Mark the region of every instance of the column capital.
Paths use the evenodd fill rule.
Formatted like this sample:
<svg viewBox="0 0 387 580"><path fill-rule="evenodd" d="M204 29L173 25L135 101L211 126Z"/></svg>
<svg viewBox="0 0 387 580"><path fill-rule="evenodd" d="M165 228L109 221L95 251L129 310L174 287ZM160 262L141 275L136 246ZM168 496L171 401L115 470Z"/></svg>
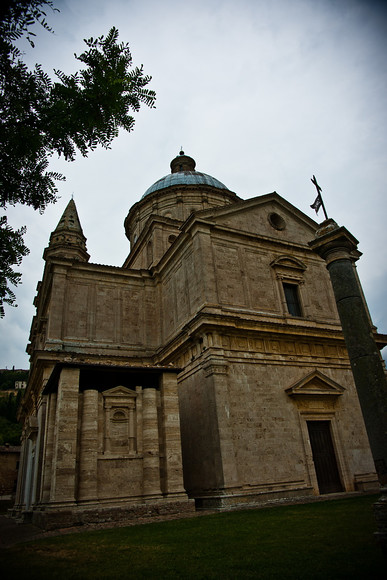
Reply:
<svg viewBox="0 0 387 580"><path fill-rule="evenodd" d="M327 265L335 261L345 259L355 262L359 259L362 254L357 248L358 240L343 226L339 227L333 219L329 219L324 221L316 232L316 237L308 244L311 248L315 252L326 261Z"/></svg>

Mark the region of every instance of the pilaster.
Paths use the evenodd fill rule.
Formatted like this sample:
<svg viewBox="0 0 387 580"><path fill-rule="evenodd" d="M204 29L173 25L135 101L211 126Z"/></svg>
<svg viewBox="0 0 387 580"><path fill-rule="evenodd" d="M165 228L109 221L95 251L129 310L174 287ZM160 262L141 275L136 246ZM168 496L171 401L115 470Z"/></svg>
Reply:
<svg viewBox="0 0 387 580"><path fill-rule="evenodd" d="M79 491L78 496L78 500L92 500L97 498L98 494L98 476L97 472L98 462L98 391L93 389L88 389L83 392L82 420L81 424L80 445Z"/></svg>
<svg viewBox="0 0 387 580"><path fill-rule="evenodd" d="M160 386L162 413L162 436L164 444L164 456L163 460L164 468L164 477L162 483L162 491L167 494L184 492L183 481L181 446L180 425L177 386L177 376L173 373L163 373L160 379Z"/></svg>
<svg viewBox="0 0 387 580"><path fill-rule="evenodd" d="M142 411L143 421L143 426L142 430L143 438L143 491L144 495L161 495L160 481L159 438L157 408L157 393L155 388L145 388L143 391L143 407Z"/></svg>
<svg viewBox="0 0 387 580"><path fill-rule="evenodd" d="M23 508L24 498L24 494L23 494L25 483L25 475L26 453L26 445L27 441L24 436L21 441L21 449L19 463L19 469L18 476L16 493L15 502L15 507L14 505L15 510L20 510Z"/></svg>
<svg viewBox="0 0 387 580"><path fill-rule="evenodd" d="M218 358L211 358L205 366L205 375L211 378L213 384L214 396L216 404L216 408L220 450L223 476L223 484L225 488L240 485L235 458L235 453L232 430L230 422L230 405L228 389L228 366L225 360Z"/></svg>
<svg viewBox="0 0 387 580"><path fill-rule="evenodd" d="M39 407L37 413L37 420L38 428L34 463L34 475L32 485L32 492L31 496L32 505L34 505L39 501L41 493L42 473L42 469L41 471L43 452L45 427L46 411L46 399L39 401Z"/></svg>
<svg viewBox="0 0 387 580"><path fill-rule="evenodd" d="M60 502L71 503L75 502L77 441L79 385L79 368L63 368L59 377L56 419L56 434L53 453L53 478L50 497L50 502Z"/></svg>
<svg viewBox="0 0 387 580"><path fill-rule="evenodd" d="M43 460L42 475L41 502L44 503L48 502L50 498L51 485L52 481L52 469L54 445L55 433L55 425L56 411L57 393L51 393L48 397L47 401L46 412L45 446L45 451Z"/></svg>

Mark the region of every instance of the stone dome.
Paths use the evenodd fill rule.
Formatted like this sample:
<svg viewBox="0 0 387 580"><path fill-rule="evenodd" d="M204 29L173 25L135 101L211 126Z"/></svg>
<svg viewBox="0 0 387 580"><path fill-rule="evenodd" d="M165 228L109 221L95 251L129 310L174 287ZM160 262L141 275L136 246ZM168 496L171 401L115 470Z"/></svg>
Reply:
<svg viewBox="0 0 387 580"><path fill-rule="evenodd" d="M179 155L171 161L171 173L158 180L146 190L145 194L142 197L142 199L156 191L176 185L204 185L220 189L229 190L225 185L215 178L205 173L195 171L196 162L190 157L185 155L184 151L180 151Z"/></svg>
<svg viewBox="0 0 387 580"><path fill-rule="evenodd" d="M209 175L195 170L196 164L194 159L181 152L170 162L171 173L163 177L150 186L140 200L131 207L124 223L126 235L130 241L132 247L134 247L141 234L152 221L157 220L157 234L149 234L149 239L161 235L156 244L159 255L154 248L153 260L160 259L162 254L170 244L169 239L177 236L180 232L180 227L193 213L229 205L239 200L238 196L218 180ZM141 268L149 266L148 260L137 262L135 257L130 257L125 264L135 264Z"/></svg>

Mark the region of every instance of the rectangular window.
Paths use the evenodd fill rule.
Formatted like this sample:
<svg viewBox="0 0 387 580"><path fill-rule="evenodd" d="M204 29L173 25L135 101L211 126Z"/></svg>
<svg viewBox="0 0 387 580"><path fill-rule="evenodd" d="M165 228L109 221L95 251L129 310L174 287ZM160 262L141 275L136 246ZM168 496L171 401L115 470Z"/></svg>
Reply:
<svg viewBox="0 0 387 580"><path fill-rule="evenodd" d="M298 285L289 283L283 283L283 287L287 306L288 311L291 315L300 317L302 315L301 306L299 298Z"/></svg>

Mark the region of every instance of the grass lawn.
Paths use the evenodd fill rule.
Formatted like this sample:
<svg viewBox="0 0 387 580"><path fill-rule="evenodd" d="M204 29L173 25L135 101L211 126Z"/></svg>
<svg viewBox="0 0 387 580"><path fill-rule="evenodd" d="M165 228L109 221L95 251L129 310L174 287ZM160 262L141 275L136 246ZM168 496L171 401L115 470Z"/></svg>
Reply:
<svg viewBox="0 0 387 580"><path fill-rule="evenodd" d="M387 578L386 565L373 538L374 525L372 507L378 496L364 496L355 498L308 504L223 513L187 519L60 536L19 545L0 552L1 565L0 572L2 580L25 578L29 580L60 579L116 579L127 578L236 579L241 578L330 580L363 578L369 580Z"/></svg>

